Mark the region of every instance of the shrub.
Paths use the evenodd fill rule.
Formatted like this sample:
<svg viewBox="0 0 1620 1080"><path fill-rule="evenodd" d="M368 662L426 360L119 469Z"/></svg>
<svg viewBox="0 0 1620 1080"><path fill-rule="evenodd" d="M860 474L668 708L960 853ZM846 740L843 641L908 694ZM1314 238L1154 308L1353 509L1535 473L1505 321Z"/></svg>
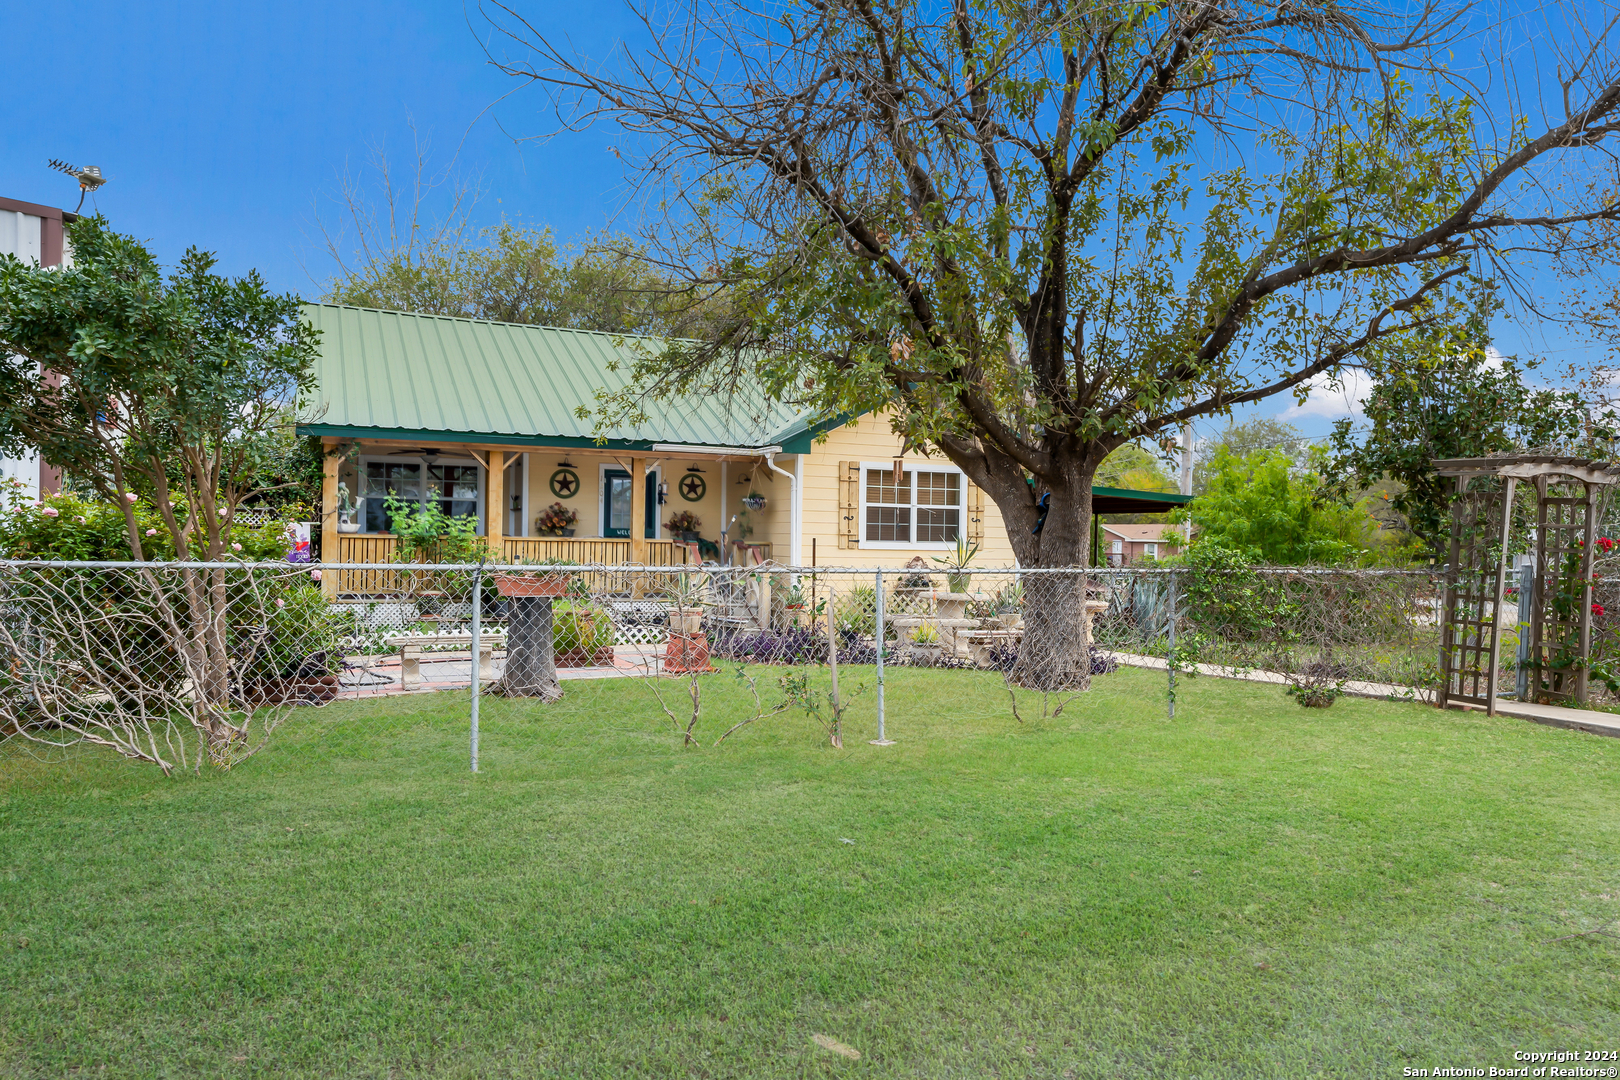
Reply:
<svg viewBox="0 0 1620 1080"><path fill-rule="evenodd" d="M615 629L606 612L594 607L569 603L557 603L554 608L553 640L555 653L582 652L591 657L601 650L612 646L615 638Z"/></svg>
<svg viewBox="0 0 1620 1080"><path fill-rule="evenodd" d="M252 649L248 672L252 678L307 678L333 673L341 653L340 635L353 620L349 613L337 611L328 603L317 586L277 579L269 588L273 594L262 601L268 620L260 638Z"/></svg>
<svg viewBox="0 0 1620 1080"><path fill-rule="evenodd" d="M852 635L871 636L876 632L876 588L865 586L857 586L838 596L834 618L841 632Z"/></svg>
<svg viewBox="0 0 1620 1080"><path fill-rule="evenodd" d="M99 499L87 499L71 493L50 494L37 502L24 497L21 482L8 478L0 498L0 555L10 558L88 561L125 561L133 558L123 509ZM289 546L285 523L275 523L258 528L236 525L230 532L231 553L247 561L277 561L285 559ZM145 555L152 560L174 560L173 540L156 509L145 501L135 503L135 515ZM177 503L173 512L182 521L188 512L184 503ZM200 539L191 557L205 558Z"/></svg>

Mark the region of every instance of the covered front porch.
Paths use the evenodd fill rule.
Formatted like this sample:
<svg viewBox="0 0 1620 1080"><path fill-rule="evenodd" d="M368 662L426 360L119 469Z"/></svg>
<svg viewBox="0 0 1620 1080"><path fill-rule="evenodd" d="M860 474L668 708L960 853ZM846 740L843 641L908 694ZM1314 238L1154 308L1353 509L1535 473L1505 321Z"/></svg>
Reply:
<svg viewBox="0 0 1620 1080"><path fill-rule="evenodd" d="M436 507L447 516L471 518L492 560L510 564L561 561L584 565L682 566L706 562L750 566L771 560L778 547L788 550L793 476L776 461L778 447L736 448L652 444L631 450L463 441L451 432L416 440L323 436L325 471L321 517L320 562L327 564L384 564L396 561L399 540L389 529L399 507ZM400 588L398 571L335 569L323 577L329 595L388 593Z"/></svg>

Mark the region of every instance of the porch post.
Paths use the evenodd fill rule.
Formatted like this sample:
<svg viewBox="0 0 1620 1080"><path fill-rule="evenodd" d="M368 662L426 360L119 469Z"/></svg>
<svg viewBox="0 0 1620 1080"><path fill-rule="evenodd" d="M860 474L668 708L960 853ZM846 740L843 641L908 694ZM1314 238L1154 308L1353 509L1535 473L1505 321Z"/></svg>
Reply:
<svg viewBox="0 0 1620 1080"><path fill-rule="evenodd" d="M631 486L630 545L630 561L635 564L646 564L648 557L648 547L645 534L646 498L646 459L634 456L630 460Z"/></svg>
<svg viewBox="0 0 1620 1080"><path fill-rule="evenodd" d="M337 528L337 488L339 477L340 456L334 453L335 439L322 439L322 457L323 471L320 525L321 559L322 563L335 563L341 561L339 534ZM336 573L324 573L321 582L323 594L329 599L336 598L338 582Z"/></svg>
<svg viewBox="0 0 1620 1080"><path fill-rule="evenodd" d="M485 498L485 536L493 559L497 562L506 562L504 547L505 493L504 487L505 473L505 452L491 449L488 453L488 480Z"/></svg>

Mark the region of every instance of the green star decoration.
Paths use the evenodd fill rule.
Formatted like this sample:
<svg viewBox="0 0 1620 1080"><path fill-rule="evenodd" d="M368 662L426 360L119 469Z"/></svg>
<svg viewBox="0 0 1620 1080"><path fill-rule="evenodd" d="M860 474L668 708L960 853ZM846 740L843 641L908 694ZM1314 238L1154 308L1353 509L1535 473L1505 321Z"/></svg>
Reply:
<svg viewBox="0 0 1620 1080"><path fill-rule="evenodd" d="M683 476L678 485L681 496L688 502L698 502L703 498L706 491L706 482L702 476L690 473Z"/></svg>
<svg viewBox="0 0 1620 1080"><path fill-rule="evenodd" d="M565 468L560 468L551 475L550 482L550 491L559 498L571 498L580 491L580 480L578 474L571 469Z"/></svg>

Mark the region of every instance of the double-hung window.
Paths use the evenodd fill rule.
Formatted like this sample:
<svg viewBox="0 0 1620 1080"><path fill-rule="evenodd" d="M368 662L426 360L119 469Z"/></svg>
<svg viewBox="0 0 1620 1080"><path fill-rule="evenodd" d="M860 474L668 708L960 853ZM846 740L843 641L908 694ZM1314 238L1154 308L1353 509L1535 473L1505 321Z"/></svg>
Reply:
<svg viewBox="0 0 1620 1080"><path fill-rule="evenodd" d="M926 545L952 545L961 537L964 513L962 475L954 471L902 470L897 477L892 468L866 464L863 469L862 543L873 546Z"/></svg>

